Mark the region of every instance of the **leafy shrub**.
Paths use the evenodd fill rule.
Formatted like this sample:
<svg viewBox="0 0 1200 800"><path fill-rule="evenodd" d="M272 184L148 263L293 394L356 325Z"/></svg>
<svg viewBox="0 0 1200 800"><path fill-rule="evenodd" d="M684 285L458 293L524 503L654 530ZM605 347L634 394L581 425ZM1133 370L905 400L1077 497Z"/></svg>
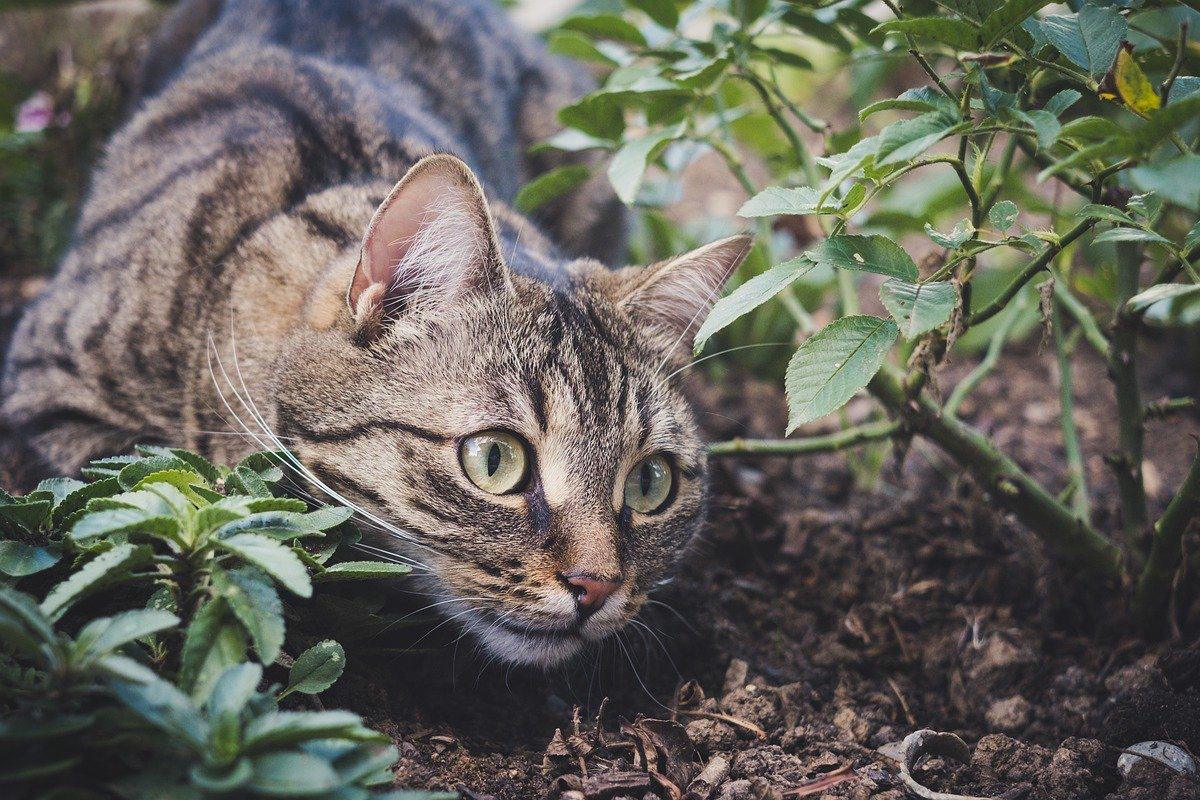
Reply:
<svg viewBox="0 0 1200 800"><path fill-rule="evenodd" d="M294 797L354 798L381 797L371 789L389 785L397 753L386 736L368 728L350 712L281 709L281 702L295 693L311 695L326 691L342 674L346 655L335 641L318 642L294 659L284 687L264 680L264 669L281 659L286 639L282 597L308 598L319 583L349 579L403 576L409 568L398 564L340 559L359 538L348 509L332 506L313 508L276 490L283 476L277 456L258 453L229 470L183 450L145 447L138 454L95 461L83 470L86 480L50 479L22 498L0 493L0 791L7 797L85 798ZM428 794L390 793L389 798L430 798Z"/></svg>
<svg viewBox="0 0 1200 800"><path fill-rule="evenodd" d="M870 419L823 436L717 443L714 455L793 454L834 450L891 439L902 454L914 435L932 440L1040 537L1052 555L1094 577L1136 586L1132 603L1147 632L1162 629L1186 526L1200 511L1200 461L1193 467L1161 518L1151 521L1142 476L1143 423L1147 416L1196 408L1193 397L1144 406L1136 376L1138 339L1150 324L1187 327L1200 322L1200 224L1200 156L1195 152L1200 108L1195 5L1155 0L1071 2L1063 13L1046 13L1047 0L924 0L876 5L866 0L629 0L596 4L562 22L548 37L552 49L593 63L608 75L599 89L559 112L565 130L537 146L565 151L609 150L608 177L621 199L640 208L642 255L663 255L674 235L659 208L677 197L681 173L701 153L715 153L750 197L737 214L759 224L760 240L729 295L718 301L695 338L697 353L712 339L737 350L739 362L783 376L791 416L787 433L837 411L864 388L878 401ZM1037 325L1040 315L1058 358L1062 390L1061 428L1068 466L1063 495L1056 496L956 414L963 400L995 365L1006 344ZM1082 344L1110 363L1120 443L1110 458L1121 496L1120 544L1094 527L1073 406L1070 355ZM981 364L944 399L936 389L937 369L955 346L987 347ZM587 170L574 165L536 179L521 195L530 209L588 178ZM801 107L830 88L850 95L858 113L837 128ZM746 347L766 347L781 330L797 344L787 364L747 357ZM873 275L884 315L861 312L859 283ZM916 75L922 83L876 101L878 91ZM833 320L821 328L816 311L833 306ZM717 220L709 228L734 228L733 220ZM772 185L755 182L765 169Z"/></svg>

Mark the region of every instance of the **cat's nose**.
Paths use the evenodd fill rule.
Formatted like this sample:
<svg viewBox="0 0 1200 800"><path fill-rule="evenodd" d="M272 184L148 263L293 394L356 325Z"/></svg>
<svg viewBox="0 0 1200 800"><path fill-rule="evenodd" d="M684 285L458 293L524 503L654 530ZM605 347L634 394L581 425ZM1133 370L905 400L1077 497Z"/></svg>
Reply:
<svg viewBox="0 0 1200 800"><path fill-rule="evenodd" d="M620 579L615 580L599 578L585 573L561 573L560 577L574 596L580 611L584 614L590 614L600 609L604 603L623 583Z"/></svg>

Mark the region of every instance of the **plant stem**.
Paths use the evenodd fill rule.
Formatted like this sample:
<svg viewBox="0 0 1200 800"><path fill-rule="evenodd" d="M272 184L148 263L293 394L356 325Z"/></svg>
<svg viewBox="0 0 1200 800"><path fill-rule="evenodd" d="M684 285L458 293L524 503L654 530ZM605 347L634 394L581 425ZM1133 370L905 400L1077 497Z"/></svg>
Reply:
<svg viewBox="0 0 1200 800"><path fill-rule="evenodd" d="M1180 23L1176 47L1175 57L1171 68L1159 87L1161 105L1167 105L1171 90L1181 69L1185 52L1187 48L1189 23L1185 20Z"/></svg>
<svg viewBox="0 0 1200 800"><path fill-rule="evenodd" d="M888 438L898 430L899 423L887 421L866 424L841 430L833 433L800 438L772 440L768 439L735 439L710 445L708 452L711 457L801 455L839 451L863 444Z"/></svg>
<svg viewBox="0 0 1200 800"><path fill-rule="evenodd" d="M1060 382L1060 421L1067 467L1071 506L1080 520L1086 521L1090 519L1090 505L1086 477L1086 469L1077 427L1074 418L1074 390L1070 359L1063 328L1062 303L1055 297L1051 302L1053 339Z"/></svg>
<svg viewBox="0 0 1200 800"><path fill-rule="evenodd" d="M1137 293L1143 256L1142 246L1136 243L1122 242L1116 245L1117 262L1114 307L1117 311L1109 363L1109 372L1115 388L1118 422L1118 451L1108 459L1115 472L1120 500L1124 538L1134 565L1139 568L1145 555L1144 535L1148 519L1142 471L1143 455L1143 408L1136 373L1136 321L1118 313L1129 299Z"/></svg>
<svg viewBox="0 0 1200 800"><path fill-rule="evenodd" d="M1143 415L1145 419L1160 418L1177 413L1195 411L1200 405L1195 398L1189 397L1181 398L1165 398L1145 404Z"/></svg>
<svg viewBox="0 0 1200 800"><path fill-rule="evenodd" d="M1067 286L1065 280L1060 279L1055 282L1055 297L1062 307L1075 321L1079 325L1084 337L1100 356L1106 360L1110 359L1110 344L1107 336L1100 327L1094 316L1087 308L1070 290Z"/></svg>
<svg viewBox="0 0 1200 800"><path fill-rule="evenodd" d="M1043 541L1053 556L1109 582L1120 578L1121 550L1082 520L1076 519L1070 510L1055 498L977 430L952 416L940 413L939 407L924 395L909 400L894 367L885 366L869 383L868 388L885 406L902 416L916 432L928 438L951 456L1003 507L1011 512Z"/></svg>
<svg viewBox="0 0 1200 800"><path fill-rule="evenodd" d="M993 302L968 317L965 321L964 330L988 319L1001 311L1013 297L1017 295L1028 281L1047 266L1057 253L1081 236L1097 223L1096 219L1088 219L1082 221L1062 235L1058 243L1049 245L1023 269L1021 273L1009 284Z"/></svg>
<svg viewBox="0 0 1200 800"><path fill-rule="evenodd" d="M1181 562L1183 534L1200 516L1200 452L1198 452L1182 485L1159 520L1154 525L1152 546L1144 569L1139 578L1133 601L1133 608L1136 619L1144 631L1155 633L1161 631L1166 621L1165 617L1174 576Z"/></svg>

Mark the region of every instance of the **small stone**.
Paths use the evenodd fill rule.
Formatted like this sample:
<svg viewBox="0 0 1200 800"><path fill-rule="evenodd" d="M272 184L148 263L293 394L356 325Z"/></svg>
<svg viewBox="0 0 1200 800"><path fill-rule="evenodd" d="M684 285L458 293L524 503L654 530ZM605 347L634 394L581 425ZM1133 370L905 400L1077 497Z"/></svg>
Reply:
<svg viewBox="0 0 1200 800"><path fill-rule="evenodd" d="M729 750L736 745L737 733L733 726L717 720L698 718L687 723L685 727L686 733L690 740L706 755Z"/></svg>
<svg viewBox="0 0 1200 800"><path fill-rule="evenodd" d="M1021 731L1029 724L1032 714L1032 705L1019 694L1011 697L992 703L985 713L985 718L990 731L1005 733L1016 733Z"/></svg>
<svg viewBox="0 0 1200 800"><path fill-rule="evenodd" d="M833 719L833 724L852 742L861 744L867 739L871 732L870 725L867 721L849 706L844 706L836 712Z"/></svg>

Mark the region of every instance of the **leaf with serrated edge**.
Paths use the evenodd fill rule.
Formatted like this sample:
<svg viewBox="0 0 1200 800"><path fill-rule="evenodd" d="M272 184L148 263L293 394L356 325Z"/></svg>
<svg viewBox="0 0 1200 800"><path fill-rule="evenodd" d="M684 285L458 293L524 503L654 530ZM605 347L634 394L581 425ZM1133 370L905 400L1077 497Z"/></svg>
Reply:
<svg viewBox="0 0 1200 800"><path fill-rule="evenodd" d="M867 384L882 365L887 352L899 334L897 326L890 320L869 316L848 316L834 322L804 342L792 357L787 369L785 386L789 409L788 435L801 425L819 418L843 406L856 392Z"/></svg>
<svg viewBox="0 0 1200 800"><path fill-rule="evenodd" d="M804 255L815 263L837 268L868 272L915 282L920 278L916 266L904 249L883 235L839 235L830 237L811 250L806 251Z"/></svg>
<svg viewBox="0 0 1200 800"><path fill-rule="evenodd" d="M769 300L816 266L814 262L805 257L797 257L776 266L738 286L733 292L717 301L696 334L694 348L697 353L702 350L710 337L733 322Z"/></svg>
<svg viewBox="0 0 1200 800"><path fill-rule="evenodd" d="M295 594L306 598L312 595L312 583L307 571L297 556L289 548L275 540L261 535L244 533L227 538L214 540L214 545L237 555L266 572Z"/></svg>
<svg viewBox="0 0 1200 800"><path fill-rule="evenodd" d="M900 333L909 339L936 328L946 322L950 317L957 302L957 295L951 282L932 282L924 284L915 284L895 279L889 279L880 287L880 299L899 327Z"/></svg>
<svg viewBox="0 0 1200 800"><path fill-rule="evenodd" d="M288 685L281 696L297 691L307 694L317 694L326 690L339 678L345 667L346 660L344 651L340 644L332 640L325 640L303 652L295 661L289 672Z"/></svg>

